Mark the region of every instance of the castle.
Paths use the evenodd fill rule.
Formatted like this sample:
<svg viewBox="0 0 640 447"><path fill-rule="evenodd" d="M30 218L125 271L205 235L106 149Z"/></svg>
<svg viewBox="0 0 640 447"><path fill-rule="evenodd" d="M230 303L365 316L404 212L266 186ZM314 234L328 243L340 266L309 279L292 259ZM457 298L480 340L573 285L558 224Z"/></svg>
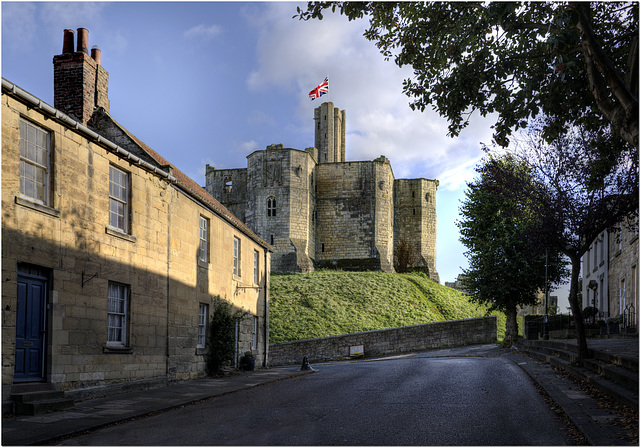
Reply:
<svg viewBox="0 0 640 447"><path fill-rule="evenodd" d="M247 168L221 169L206 165L206 190L274 248L271 269L276 272L307 272L322 268L335 268L347 270L380 270L388 272L411 270L423 270L431 279L440 282L436 268L436 193L439 181L426 179L395 179L389 160L384 155L372 161L346 161L346 112L335 107L333 103L327 102L314 110L315 146L302 151L275 144L247 155Z"/></svg>

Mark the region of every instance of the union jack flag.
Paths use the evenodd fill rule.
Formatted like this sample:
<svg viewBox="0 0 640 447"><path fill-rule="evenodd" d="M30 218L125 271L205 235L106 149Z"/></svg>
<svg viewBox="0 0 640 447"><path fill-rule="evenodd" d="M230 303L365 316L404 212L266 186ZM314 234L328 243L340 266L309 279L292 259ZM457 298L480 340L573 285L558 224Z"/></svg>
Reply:
<svg viewBox="0 0 640 447"><path fill-rule="evenodd" d="M324 81L315 88L309 92L309 96L311 100L318 98L323 95L329 93L329 84L328 77L326 77Z"/></svg>

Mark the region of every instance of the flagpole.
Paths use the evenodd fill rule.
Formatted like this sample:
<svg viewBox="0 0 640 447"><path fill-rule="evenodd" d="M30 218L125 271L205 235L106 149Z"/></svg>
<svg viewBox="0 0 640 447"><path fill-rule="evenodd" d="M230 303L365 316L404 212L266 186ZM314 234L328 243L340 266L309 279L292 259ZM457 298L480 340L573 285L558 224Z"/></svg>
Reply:
<svg viewBox="0 0 640 447"><path fill-rule="evenodd" d="M329 85L328 100L327 102L331 102L330 97L331 99L331 89ZM326 77L327 81L329 78L328 74Z"/></svg>

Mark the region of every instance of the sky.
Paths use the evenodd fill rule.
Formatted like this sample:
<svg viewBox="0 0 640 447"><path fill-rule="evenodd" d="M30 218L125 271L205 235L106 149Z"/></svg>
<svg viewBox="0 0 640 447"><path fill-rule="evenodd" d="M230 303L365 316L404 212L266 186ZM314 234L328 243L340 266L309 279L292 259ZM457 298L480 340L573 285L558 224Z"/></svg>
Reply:
<svg viewBox="0 0 640 447"><path fill-rule="evenodd" d="M412 70L385 60L373 43L362 37L368 21L348 21L344 16L327 14L323 20L303 22L293 17L304 3L282 2L43 2L2 2L2 76L53 106L53 56L62 53L63 29L89 29L89 47L100 46L103 67L109 72L110 113L113 118L201 185L205 184L205 164L221 169L246 167L246 156L273 143L301 150L314 145L313 110L326 100L347 113L346 161L367 161L383 155L390 159L395 178L423 178L440 180L437 195L437 267L441 283L454 280L468 265L455 223L467 183L475 177L475 168L483 156L480 143L491 143L491 120L473 116L470 125L456 138L447 137L447 122L434 111L412 111L402 89L403 79L413 77ZM329 94L311 102L307 93L329 76Z"/></svg>

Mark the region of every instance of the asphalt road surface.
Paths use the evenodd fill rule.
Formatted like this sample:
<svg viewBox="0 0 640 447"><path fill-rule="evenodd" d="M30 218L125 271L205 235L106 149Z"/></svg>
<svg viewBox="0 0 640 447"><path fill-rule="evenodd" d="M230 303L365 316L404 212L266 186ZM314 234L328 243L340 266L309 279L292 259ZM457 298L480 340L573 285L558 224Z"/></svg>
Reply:
<svg viewBox="0 0 640 447"><path fill-rule="evenodd" d="M241 391L209 401L103 429L64 441L65 445L562 445L570 442L562 426L540 396L531 381L517 365L503 357L435 356L429 353L374 361L313 365L317 373Z"/></svg>

